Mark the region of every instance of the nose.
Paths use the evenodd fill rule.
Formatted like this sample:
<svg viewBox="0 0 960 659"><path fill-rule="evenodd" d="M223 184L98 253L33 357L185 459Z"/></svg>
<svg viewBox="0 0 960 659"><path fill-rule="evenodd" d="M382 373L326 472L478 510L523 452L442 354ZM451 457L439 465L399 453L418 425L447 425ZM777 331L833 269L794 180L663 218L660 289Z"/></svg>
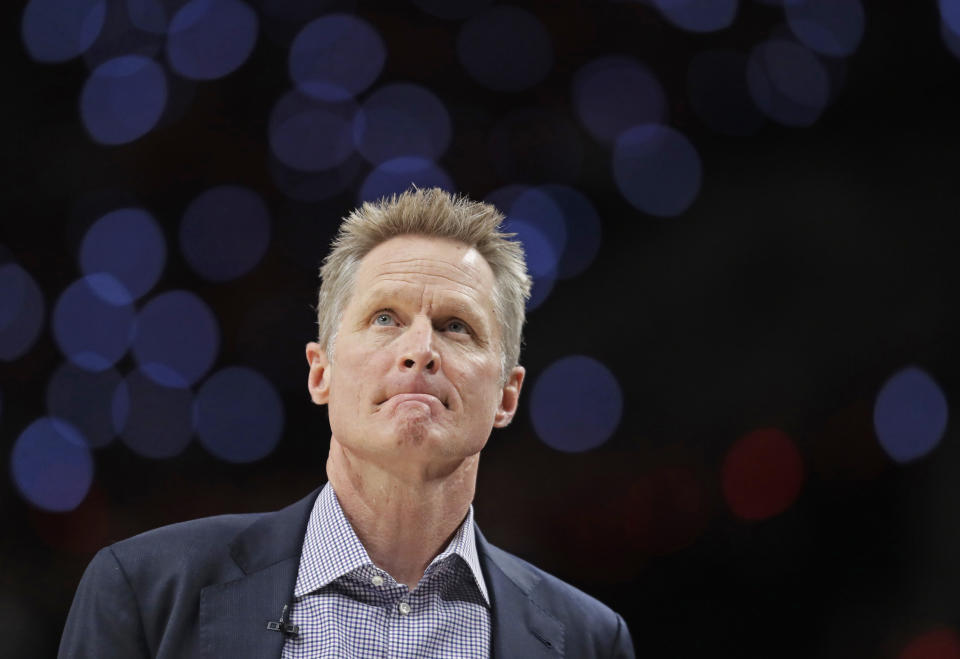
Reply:
<svg viewBox="0 0 960 659"><path fill-rule="evenodd" d="M399 369L406 371L410 370L418 372L436 373L440 366L440 356L433 345L434 333L431 322L425 318L421 318L414 321L404 334L403 341L399 357Z"/></svg>

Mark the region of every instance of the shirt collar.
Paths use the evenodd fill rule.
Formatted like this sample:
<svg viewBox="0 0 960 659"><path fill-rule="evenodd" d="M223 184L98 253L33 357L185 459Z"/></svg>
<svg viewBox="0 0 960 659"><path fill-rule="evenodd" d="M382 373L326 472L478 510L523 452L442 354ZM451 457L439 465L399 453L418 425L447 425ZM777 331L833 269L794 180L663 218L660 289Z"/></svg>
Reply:
<svg viewBox="0 0 960 659"><path fill-rule="evenodd" d="M298 598L325 586L359 568L374 565L344 514L331 484L327 482L316 500L311 513L304 540L294 596ZM473 520L473 509L471 504L465 519L446 548L432 560L427 570L455 555L460 557L470 569L477 587L489 607L490 603L487 587L484 581L477 551Z"/></svg>

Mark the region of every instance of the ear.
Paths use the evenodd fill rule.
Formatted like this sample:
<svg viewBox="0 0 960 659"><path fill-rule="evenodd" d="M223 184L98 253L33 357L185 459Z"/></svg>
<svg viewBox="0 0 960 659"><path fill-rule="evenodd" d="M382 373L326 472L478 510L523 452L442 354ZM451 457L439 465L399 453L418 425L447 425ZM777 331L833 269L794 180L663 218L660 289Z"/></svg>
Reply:
<svg viewBox="0 0 960 659"><path fill-rule="evenodd" d="M494 427L501 428L507 426L512 420L516 412L518 405L520 393L525 375L525 369L521 366L516 366L511 371L501 391L501 399L496 412L494 420Z"/></svg>
<svg viewBox="0 0 960 659"><path fill-rule="evenodd" d="M308 391L313 402L318 405L325 405L329 399L330 377L330 364L326 353L317 342L309 342L306 346L306 357L309 365L308 384Z"/></svg>

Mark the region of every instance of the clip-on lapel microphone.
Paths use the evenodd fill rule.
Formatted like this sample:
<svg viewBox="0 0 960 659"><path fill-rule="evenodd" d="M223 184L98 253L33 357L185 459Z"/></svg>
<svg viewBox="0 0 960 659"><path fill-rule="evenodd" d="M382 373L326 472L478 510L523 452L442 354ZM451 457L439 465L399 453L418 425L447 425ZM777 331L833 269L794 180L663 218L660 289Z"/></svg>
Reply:
<svg viewBox="0 0 960 659"><path fill-rule="evenodd" d="M294 624L289 622L289 604L284 604L279 621L268 621L266 626L268 630L281 632L285 635L293 637L297 636L299 632L299 625Z"/></svg>

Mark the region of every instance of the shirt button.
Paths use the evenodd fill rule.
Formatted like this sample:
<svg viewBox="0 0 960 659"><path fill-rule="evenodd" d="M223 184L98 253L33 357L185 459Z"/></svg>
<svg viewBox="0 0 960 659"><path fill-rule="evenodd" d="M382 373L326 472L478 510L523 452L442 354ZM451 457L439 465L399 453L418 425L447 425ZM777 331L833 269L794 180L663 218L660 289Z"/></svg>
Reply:
<svg viewBox="0 0 960 659"><path fill-rule="evenodd" d="M375 575L371 578L371 582L374 586L379 587L384 584L384 578L380 575Z"/></svg>
<svg viewBox="0 0 960 659"><path fill-rule="evenodd" d="M399 611L402 615L406 615L410 613L411 609L410 605L406 602L400 602L398 607Z"/></svg>

